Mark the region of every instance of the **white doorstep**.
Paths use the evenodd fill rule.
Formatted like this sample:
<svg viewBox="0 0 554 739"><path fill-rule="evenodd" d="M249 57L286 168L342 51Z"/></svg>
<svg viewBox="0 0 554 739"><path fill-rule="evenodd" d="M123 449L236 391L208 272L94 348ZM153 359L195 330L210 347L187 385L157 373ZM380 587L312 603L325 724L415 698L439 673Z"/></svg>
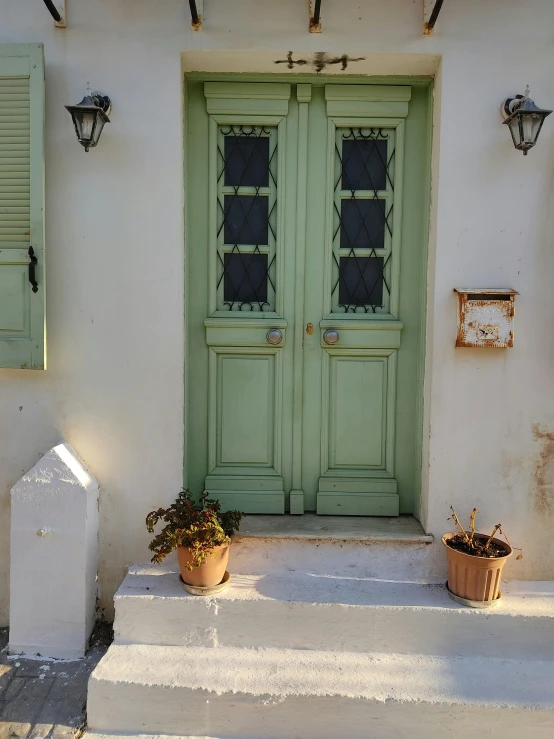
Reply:
<svg viewBox="0 0 554 739"><path fill-rule="evenodd" d="M113 645L94 671L89 682L88 726L97 731L243 739L325 739L381 737L444 737L445 727L455 722L456 733L486 728L505 738L519 738L526 733L535 737L551 737L554 715L554 663L470 657L432 657L417 655L340 653L302 650L139 646Z"/></svg>
<svg viewBox="0 0 554 739"><path fill-rule="evenodd" d="M503 584L503 599L491 609L470 609L454 602L440 583L401 582L351 576L333 576L294 572L266 575L242 575L233 573L228 588L217 596L205 598L187 594L180 585L176 567L151 566L131 569L116 595L115 642L121 644L154 644L164 646L233 647L270 647L355 652L388 652L446 656L469 655L518 659L554 659L554 583L512 582Z"/></svg>

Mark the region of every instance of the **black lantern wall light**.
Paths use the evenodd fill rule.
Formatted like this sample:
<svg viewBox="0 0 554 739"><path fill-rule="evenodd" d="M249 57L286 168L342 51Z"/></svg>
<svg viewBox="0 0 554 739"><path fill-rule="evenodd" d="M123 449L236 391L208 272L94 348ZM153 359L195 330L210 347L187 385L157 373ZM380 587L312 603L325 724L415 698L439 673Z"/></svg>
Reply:
<svg viewBox="0 0 554 739"><path fill-rule="evenodd" d="M76 105L66 107L72 117L77 137L87 153L91 147L96 147L105 123L110 122L109 115L111 111L111 103L110 98L97 92L93 92L86 95L81 102Z"/></svg>
<svg viewBox="0 0 554 739"><path fill-rule="evenodd" d="M529 97L529 86L527 86L524 95L520 95L504 100L501 106L501 114L504 119L503 123L509 126L515 148L527 155L528 150L535 145L545 119L553 111L538 108L534 102Z"/></svg>

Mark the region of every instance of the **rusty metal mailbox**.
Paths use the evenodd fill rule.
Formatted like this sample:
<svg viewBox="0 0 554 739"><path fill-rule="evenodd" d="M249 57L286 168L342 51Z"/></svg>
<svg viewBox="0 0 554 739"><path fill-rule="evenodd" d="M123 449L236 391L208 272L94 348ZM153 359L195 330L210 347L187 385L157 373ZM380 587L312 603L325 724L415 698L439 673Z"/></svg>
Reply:
<svg viewBox="0 0 554 739"><path fill-rule="evenodd" d="M473 288L469 289L455 288L458 298L458 324L456 346L461 347L488 348L508 348L513 347L513 333L514 299L518 292L512 289L494 288Z"/></svg>

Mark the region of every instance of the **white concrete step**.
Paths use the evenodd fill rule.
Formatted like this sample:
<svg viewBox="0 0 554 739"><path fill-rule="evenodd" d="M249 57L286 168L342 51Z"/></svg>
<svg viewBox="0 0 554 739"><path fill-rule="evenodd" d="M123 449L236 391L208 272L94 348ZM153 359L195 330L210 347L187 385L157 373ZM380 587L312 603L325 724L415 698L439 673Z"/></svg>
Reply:
<svg viewBox="0 0 554 739"><path fill-rule="evenodd" d="M554 583L504 583L502 602L490 609L472 609L458 605L448 595L443 584L389 581L362 577L354 570L349 576L318 575L314 573L283 572L264 575L232 574L229 587L218 596L207 598L188 595L179 584L177 567L150 567L131 569L116 595L115 641L119 644L152 644L170 646L225 647L264 647L356 652L393 652L404 654L495 657L554 660Z"/></svg>
<svg viewBox="0 0 554 739"><path fill-rule="evenodd" d="M239 574L266 574L278 572L317 572L335 575L355 574L362 577L401 578L417 579L428 578L437 563L437 542L433 543L433 537L425 533L420 523L411 516L366 518L362 517L323 516L306 514L301 516L246 516L241 523L240 532L234 539L230 559L230 571ZM443 565L444 559L442 551L438 561Z"/></svg>
<svg viewBox="0 0 554 739"><path fill-rule="evenodd" d="M554 662L465 657L441 657L300 650L113 645L90 677L88 703L88 725L93 731L237 739L350 739L420 737L441 739L448 734L501 736L505 739L520 739L522 735L551 739L554 722Z"/></svg>

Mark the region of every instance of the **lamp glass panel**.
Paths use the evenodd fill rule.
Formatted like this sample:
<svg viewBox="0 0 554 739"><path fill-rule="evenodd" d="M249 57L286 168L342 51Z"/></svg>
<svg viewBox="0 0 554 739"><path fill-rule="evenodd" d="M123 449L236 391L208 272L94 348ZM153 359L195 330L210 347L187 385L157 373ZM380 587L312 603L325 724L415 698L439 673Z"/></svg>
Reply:
<svg viewBox="0 0 554 739"><path fill-rule="evenodd" d="M537 126L537 120L535 116L527 115L523 115L522 118L523 142L526 144L533 144L535 139L535 134Z"/></svg>
<svg viewBox="0 0 554 739"><path fill-rule="evenodd" d="M508 124L510 129L515 147L519 148L522 143L520 133L520 120L519 116L517 116Z"/></svg>
<svg viewBox="0 0 554 739"><path fill-rule="evenodd" d="M96 114L96 125L93 130L92 137L91 146L96 146L100 137L102 131L105 124L105 119L100 114Z"/></svg>
<svg viewBox="0 0 554 739"><path fill-rule="evenodd" d="M77 128L79 132L79 139L86 141L90 141L92 135L96 114L95 112L85 112L83 113L77 113L75 117Z"/></svg>

